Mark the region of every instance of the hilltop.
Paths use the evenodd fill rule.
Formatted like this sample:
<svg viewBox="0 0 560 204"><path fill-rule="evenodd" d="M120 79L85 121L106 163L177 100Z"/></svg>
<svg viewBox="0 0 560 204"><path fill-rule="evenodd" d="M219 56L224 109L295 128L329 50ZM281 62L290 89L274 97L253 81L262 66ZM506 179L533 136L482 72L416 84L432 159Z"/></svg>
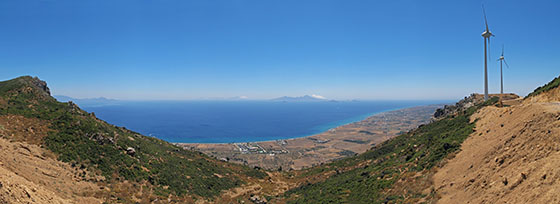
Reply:
<svg viewBox="0 0 560 204"><path fill-rule="evenodd" d="M1 180L0 201L7 202L31 202L40 203L55 197L63 202L79 202L83 200L132 203L137 202L190 202L213 199L223 191L237 187L253 179L263 179L268 175L261 171L238 165L217 161L198 152L185 150L162 140L141 135L122 127L117 127L96 118L94 114L85 112L72 102L62 103L52 97L45 81L27 76L0 82L0 145L8 147L12 146L13 150L2 148L4 155L0 164L0 171L10 176L10 180ZM58 186L49 182L61 182Z"/></svg>

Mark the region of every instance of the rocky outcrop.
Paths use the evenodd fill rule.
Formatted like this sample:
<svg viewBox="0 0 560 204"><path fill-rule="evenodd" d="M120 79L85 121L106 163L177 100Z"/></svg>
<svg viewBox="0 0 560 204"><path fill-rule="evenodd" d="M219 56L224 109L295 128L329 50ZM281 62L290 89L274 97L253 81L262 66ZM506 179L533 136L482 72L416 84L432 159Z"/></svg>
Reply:
<svg viewBox="0 0 560 204"><path fill-rule="evenodd" d="M55 100L49 95L51 94L46 82L41 80L36 77L27 76L23 76L11 80L5 81L0 82L0 86L4 88L5 93L2 93L6 95L15 96L20 94L33 95L36 99L45 100Z"/></svg>
<svg viewBox="0 0 560 204"><path fill-rule="evenodd" d="M128 147L126 150L127 154L131 156L134 156L136 154L136 150L133 148L132 147Z"/></svg>
<svg viewBox="0 0 560 204"><path fill-rule="evenodd" d="M477 100L478 96L474 93L467 97L466 97L455 104L453 105L446 105L442 108L436 110L433 116L436 120L442 119L446 117L451 115L455 115L460 112L464 111L478 103L481 103L481 100Z"/></svg>
<svg viewBox="0 0 560 204"><path fill-rule="evenodd" d="M36 87L43 91L49 95L51 94L46 82L41 80L37 77L33 77L31 80L31 83Z"/></svg>
<svg viewBox="0 0 560 204"><path fill-rule="evenodd" d="M267 202L266 198L262 197L258 195L251 195L250 199L249 200L255 204L266 204Z"/></svg>
<svg viewBox="0 0 560 204"><path fill-rule="evenodd" d="M451 116L456 115L461 112L465 111L469 108L476 105L480 104L484 102L484 96L481 94L476 94L474 93L464 98L453 105L446 105L442 108L436 110L433 116L434 120L439 120ZM520 98L518 95L510 93L501 95L499 94L490 94L489 97L501 97L501 100L504 101L514 100Z"/></svg>

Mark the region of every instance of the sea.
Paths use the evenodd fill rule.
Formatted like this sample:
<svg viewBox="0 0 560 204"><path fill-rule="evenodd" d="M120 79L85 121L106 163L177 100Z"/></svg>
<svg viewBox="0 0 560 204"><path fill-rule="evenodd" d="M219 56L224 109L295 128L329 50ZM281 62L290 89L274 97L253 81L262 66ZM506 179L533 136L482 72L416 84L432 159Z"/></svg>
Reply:
<svg viewBox="0 0 560 204"><path fill-rule="evenodd" d="M331 101L309 102L257 101L122 101L108 105L90 105L80 106L88 112L94 112L97 117L117 126L122 126L145 135L154 137L174 143L224 143L265 141L303 137L317 134L342 125L362 120L377 113L404 108L423 105L448 103L450 101Z"/></svg>

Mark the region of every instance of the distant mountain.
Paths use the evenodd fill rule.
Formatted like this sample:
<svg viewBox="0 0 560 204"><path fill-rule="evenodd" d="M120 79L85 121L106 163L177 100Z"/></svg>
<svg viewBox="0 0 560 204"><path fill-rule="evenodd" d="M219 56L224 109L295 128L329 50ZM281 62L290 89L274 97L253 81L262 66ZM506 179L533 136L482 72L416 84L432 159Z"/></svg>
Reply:
<svg viewBox="0 0 560 204"><path fill-rule="evenodd" d="M317 95L306 95L302 96L296 97L291 97L285 96L273 99L271 100L276 101L295 102L308 102L323 101L327 101L327 99L325 97Z"/></svg>
<svg viewBox="0 0 560 204"><path fill-rule="evenodd" d="M111 105L115 105L119 103L119 101L114 99L109 99L104 97L92 98L81 98L83 99L68 97L70 96L58 95L54 95L53 97L57 99L58 101L65 102L71 101L75 103L80 106L98 106Z"/></svg>
<svg viewBox="0 0 560 204"><path fill-rule="evenodd" d="M60 95L53 95L54 98L61 102L75 101L77 99L68 96Z"/></svg>
<svg viewBox="0 0 560 204"><path fill-rule="evenodd" d="M226 99L230 100L247 100L250 98L246 96L237 96L228 98Z"/></svg>

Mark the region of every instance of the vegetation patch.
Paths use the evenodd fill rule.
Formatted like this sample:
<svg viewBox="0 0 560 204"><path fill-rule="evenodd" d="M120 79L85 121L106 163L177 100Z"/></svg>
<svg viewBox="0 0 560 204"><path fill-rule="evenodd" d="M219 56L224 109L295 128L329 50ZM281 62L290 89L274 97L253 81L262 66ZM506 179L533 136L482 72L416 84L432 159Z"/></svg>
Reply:
<svg viewBox="0 0 560 204"><path fill-rule="evenodd" d="M368 141L358 140L346 139L342 140L345 142L354 143L360 144L364 144L368 143Z"/></svg>
<svg viewBox="0 0 560 204"><path fill-rule="evenodd" d="M339 155L342 156L355 156L356 154L355 152L348 150L344 150L336 153Z"/></svg>
<svg viewBox="0 0 560 204"><path fill-rule="evenodd" d="M373 135L376 134L369 131L364 130L360 130L359 133L370 135ZM408 121L407 121L407 122L411 123Z"/></svg>

